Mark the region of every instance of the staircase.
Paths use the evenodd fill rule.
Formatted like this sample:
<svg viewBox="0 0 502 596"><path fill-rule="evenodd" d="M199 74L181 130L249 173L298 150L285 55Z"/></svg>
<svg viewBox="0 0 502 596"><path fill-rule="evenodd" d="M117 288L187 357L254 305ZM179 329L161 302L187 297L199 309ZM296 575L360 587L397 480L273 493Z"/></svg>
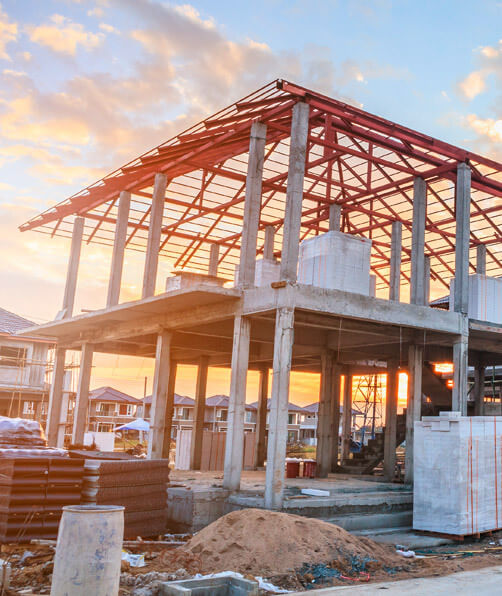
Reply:
<svg viewBox="0 0 502 596"><path fill-rule="evenodd" d="M351 454L352 457L343 460L338 471L343 473L358 474L371 474L376 466L377 466L384 460L384 445L385 427L382 433L376 434L374 439L370 439L367 445L363 446L360 452ZM397 416L396 445L400 445L404 441L406 433L406 412Z"/></svg>

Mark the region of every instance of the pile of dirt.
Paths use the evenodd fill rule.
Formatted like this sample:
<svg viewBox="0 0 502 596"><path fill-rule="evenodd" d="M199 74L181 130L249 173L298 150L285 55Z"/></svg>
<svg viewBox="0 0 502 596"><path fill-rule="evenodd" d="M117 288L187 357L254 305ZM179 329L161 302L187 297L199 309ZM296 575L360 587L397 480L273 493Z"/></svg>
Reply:
<svg viewBox="0 0 502 596"><path fill-rule="evenodd" d="M369 568L393 567L404 563L391 547L378 544L368 539L352 535L336 525L319 520L300 516L257 509L247 509L230 513L214 522L199 532L184 546L180 548L198 558L203 573L231 570L246 574L258 575L267 577L288 572L301 568L304 564L328 562L341 571L350 571L356 565L364 561Z"/></svg>

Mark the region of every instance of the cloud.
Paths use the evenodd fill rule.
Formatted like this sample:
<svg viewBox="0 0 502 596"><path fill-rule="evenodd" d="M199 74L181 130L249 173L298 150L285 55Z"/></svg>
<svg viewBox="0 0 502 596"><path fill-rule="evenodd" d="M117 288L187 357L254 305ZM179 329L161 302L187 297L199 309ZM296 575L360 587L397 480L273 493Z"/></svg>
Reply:
<svg viewBox="0 0 502 596"><path fill-rule="evenodd" d="M6 48L9 43L16 40L18 35L18 27L17 23L9 21L8 15L2 11L2 8L0 4L0 59L7 60L11 60L11 59L7 52Z"/></svg>
<svg viewBox="0 0 502 596"><path fill-rule="evenodd" d="M498 43L492 46L482 46L476 50L477 58L476 58L479 68L468 74L463 80L458 83L457 88L461 96L470 101L487 90L487 81L490 76L494 76L499 83L502 81L502 38Z"/></svg>
<svg viewBox="0 0 502 596"><path fill-rule="evenodd" d="M28 26L26 29L32 42L37 43L50 49L55 52L74 56L79 45L88 51L96 48L103 42L104 34L100 33L93 33L85 30L83 26L62 15L55 14L50 17L50 23L34 26Z"/></svg>
<svg viewBox="0 0 502 596"><path fill-rule="evenodd" d="M99 26L100 29L106 33L113 33L118 34L119 32L114 26L104 23L100 23Z"/></svg>
<svg viewBox="0 0 502 596"><path fill-rule="evenodd" d="M464 80L459 83L458 87L461 93L466 99L471 100L481 93L485 91L486 87L485 79L488 73L484 70L480 70L471 72Z"/></svg>

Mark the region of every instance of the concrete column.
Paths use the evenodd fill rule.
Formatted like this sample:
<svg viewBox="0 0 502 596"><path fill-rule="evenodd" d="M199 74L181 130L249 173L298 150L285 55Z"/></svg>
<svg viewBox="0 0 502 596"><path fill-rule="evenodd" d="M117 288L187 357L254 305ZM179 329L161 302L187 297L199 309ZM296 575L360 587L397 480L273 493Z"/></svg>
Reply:
<svg viewBox="0 0 502 596"><path fill-rule="evenodd" d="M387 380L386 395L385 418L384 455L384 477L389 482L393 480L394 476L396 460L397 434L397 413L398 401L399 379L399 369L397 363L393 361L389 361L387 367Z"/></svg>
<svg viewBox="0 0 502 596"><path fill-rule="evenodd" d="M455 243L456 247L455 260L454 310L464 314L468 314L468 302L469 284L468 280L469 272L470 216L471 171L468 164L464 163L460 163L457 167L457 177L455 203L456 225L456 234Z"/></svg>
<svg viewBox="0 0 502 596"><path fill-rule="evenodd" d="M427 186L425 180L417 176L414 181L412 234L411 263L410 298L410 303L420 305L424 305L424 257L425 235L425 228L427 205Z"/></svg>
<svg viewBox="0 0 502 596"><path fill-rule="evenodd" d="M335 363L334 362L332 378L331 401L331 409L330 413L331 423L331 430L330 469L331 472L336 472L338 468L339 440L340 414L341 390L341 366Z"/></svg>
<svg viewBox="0 0 502 596"><path fill-rule="evenodd" d="M152 393L152 400L150 418L150 428L147 455L148 459L158 459L162 458L165 442L165 438L166 430L165 426L167 405L167 396L169 384L169 377L171 369L171 355L170 357L172 333L166 330L162 330L157 336L155 366Z"/></svg>
<svg viewBox="0 0 502 596"><path fill-rule="evenodd" d="M131 193L123 190L120 194L117 217L115 232L114 244L112 256L110 276L108 288L107 307L115 305L119 302L125 250L131 198Z"/></svg>
<svg viewBox="0 0 502 596"><path fill-rule="evenodd" d="M331 453L332 423L331 400L333 385L333 355L329 350L325 350L321 355L320 395L319 402L317 428L317 442L316 457L317 463L316 472L318 477L325 478L331 470Z"/></svg>
<svg viewBox="0 0 502 596"><path fill-rule="evenodd" d="M476 273L479 274L486 275L486 245L482 244L477 246L476 255Z"/></svg>
<svg viewBox="0 0 502 596"><path fill-rule="evenodd" d="M260 218L264 156L266 140L266 125L259 122L254 122L251 127L251 131L247 173L243 223L239 269L239 285L243 287L253 287L255 282L255 271L257 244L257 237Z"/></svg>
<svg viewBox="0 0 502 596"><path fill-rule="evenodd" d="M413 484L413 457L414 435L414 422L421 419L422 397L422 378L423 356L423 347L416 345L410 345L409 349L408 394L406 420L406 442L405 465L405 483L409 484Z"/></svg>
<svg viewBox="0 0 502 596"><path fill-rule="evenodd" d="M212 243L210 247L209 263L208 270L208 275L216 277L218 273L219 257L219 244Z"/></svg>
<svg viewBox="0 0 502 596"><path fill-rule="evenodd" d="M329 208L329 231L335 231L339 232L341 229L341 218L342 212L341 205L335 204L331 204Z"/></svg>
<svg viewBox="0 0 502 596"><path fill-rule="evenodd" d="M474 387L475 408L474 415L477 416L484 416L485 414L484 410L485 376L485 365L481 356L475 366Z"/></svg>
<svg viewBox="0 0 502 596"><path fill-rule="evenodd" d="M350 445L352 421L352 375L350 370L348 367L345 372L345 379L343 397L342 420L341 458L342 464L344 460L348 459L350 452Z"/></svg>
<svg viewBox="0 0 502 596"><path fill-rule="evenodd" d="M163 444L161 457L164 459L169 459L170 448L171 444L172 420L173 420L174 406L175 387L177 368L177 362L171 359L170 364L168 384L165 415Z"/></svg>
<svg viewBox="0 0 502 596"><path fill-rule="evenodd" d="M157 173L155 177L152 199L146 254L143 281L142 298L153 296L155 292L160 244L167 180L165 174Z"/></svg>
<svg viewBox="0 0 502 596"><path fill-rule="evenodd" d="M199 360L196 385L195 398L194 417L191 442L190 470L200 470L201 464L203 440L204 422L206 403L207 380L208 372L208 356L201 356Z"/></svg>
<svg viewBox="0 0 502 596"><path fill-rule="evenodd" d="M72 238L70 252L63 302L61 314L59 316L63 318L71 318L73 313L79 265L81 250L85 219L82 217L76 217L73 226Z"/></svg>
<svg viewBox="0 0 502 596"><path fill-rule="evenodd" d="M230 392L224 468L223 487L234 491L239 490L243 463L246 388L249 354L251 323L249 318L238 315L234 321Z"/></svg>
<svg viewBox="0 0 502 596"><path fill-rule="evenodd" d="M63 394L66 350L62 348L57 348L55 352L55 358L49 397L49 402L46 429L46 433L49 446L54 447L57 445L58 431L61 417Z"/></svg>
<svg viewBox="0 0 502 596"><path fill-rule="evenodd" d="M271 260L275 260L274 253L274 246L275 230L274 226L269 225L265 227L265 231L264 248L263 255L264 259Z"/></svg>
<svg viewBox="0 0 502 596"><path fill-rule="evenodd" d="M68 420L68 416L70 397L71 379L72 371L66 371L64 375L63 388L61 407L61 411L58 430L56 447L61 448L65 447L65 437Z"/></svg>
<svg viewBox="0 0 502 596"><path fill-rule="evenodd" d="M92 369L93 349L92 345L87 343L82 345L78 386L74 411L74 415L72 437L72 444L83 444L89 404L89 388Z"/></svg>
<svg viewBox="0 0 502 596"><path fill-rule="evenodd" d="M276 317L274 341L273 376L268 439L265 496L265 507L271 509L278 509L282 508L285 479L285 464L288 429L288 404L291 363L294 338L294 309L289 307L283 307L277 310Z"/></svg>
<svg viewBox="0 0 502 596"><path fill-rule="evenodd" d="M389 295L389 300L400 301L400 282L401 266L402 244L402 222L398 221L392 222L391 243L390 270L390 277L389 284L390 288Z"/></svg>
<svg viewBox="0 0 502 596"><path fill-rule="evenodd" d="M454 367L452 397L452 411L460 411L462 416L467 416L468 378L468 336L462 335L453 343L453 363Z"/></svg>
<svg viewBox="0 0 502 596"><path fill-rule="evenodd" d="M424 258L424 304L429 306L430 298L430 287L431 265L431 261L430 256L426 255Z"/></svg>
<svg viewBox="0 0 502 596"><path fill-rule="evenodd" d="M288 176L284 222L280 276L282 280L296 282L299 250L303 191L309 122L309 104L299 102L293 108L291 131Z"/></svg>
<svg viewBox="0 0 502 596"><path fill-rule="evenodd" d="M268 398L269 370L267 366L259 370L259 389L257 415L256 441L255 458L255 468L259 468L264 466L266 455L266 428L267 412Z"/></svg>

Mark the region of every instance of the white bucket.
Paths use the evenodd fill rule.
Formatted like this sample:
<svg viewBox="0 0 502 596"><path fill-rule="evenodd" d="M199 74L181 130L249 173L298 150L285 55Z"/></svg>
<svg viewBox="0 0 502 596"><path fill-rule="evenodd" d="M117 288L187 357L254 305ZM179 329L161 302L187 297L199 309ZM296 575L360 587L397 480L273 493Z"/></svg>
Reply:
<svg viewBox="0 0 502 596"><path fill-rule="evenodd" d="M50 596L117 596L119 589L124 524L124 506L75 505L63 507L63 513L59 528Z"/></svg>

